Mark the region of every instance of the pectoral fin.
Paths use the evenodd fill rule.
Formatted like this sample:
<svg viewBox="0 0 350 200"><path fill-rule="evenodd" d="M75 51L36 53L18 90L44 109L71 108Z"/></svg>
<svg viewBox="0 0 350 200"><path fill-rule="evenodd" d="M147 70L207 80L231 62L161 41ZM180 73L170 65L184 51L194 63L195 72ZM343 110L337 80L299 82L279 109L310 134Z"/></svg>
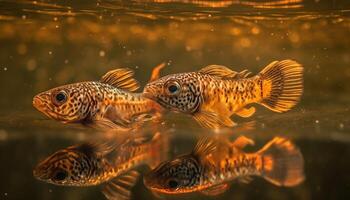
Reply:
<svg viewBox="0 0 350 200"><path fill-rule="evenodd" d="M107 183L102 192L107 199L112 200L129 200L131 197L131 190L132 188L136 183L140 174L137 171L133 170Z"/></svg>
<svg viewBox="0 0 350 200"><path fill-rule="evenodd" d="M201 193L202 193L209 196L214 196L224 193L229 187L229 185L227 184L218 184L220 185L216 185L209 188L205 190L201 191Z"/></svg>
<svg viewBox="0 0 350 200"><path fill-rule="evenodd" d="M100 82L111 85L120 89L122 89L133 92L134 91L135 91L139 88L139 84L137 80L133 78L134 73L132 70L125 68L120 68L108 72L104 75L102 77L100 81Z"/></svg>
<svg viewBox="0 0 350 200"><path fill-rule="evenodd" d="M256 111L255 107L252 107L248 108L243 108L237 111L235 114L241 117L247 118L252 116L255 112Z"/></svg>
<svg viewBox="0 0 350 200"><path fill-rule="evenodd" d="M125 119L120 115L120 111L118 111L116 107L111 105L108 105L103 115L103 118L108 119L113 122L117 124L121 124L123 126L127 126L131 123L130 121Z"/></svg>
<svg viewBox="0 0 350 200"><path fill-rule="evenodd" d="M193 115L194 119L203 127L215 129L223 127L232 127L236 125L231 119L225 116L221 116L216 113L208 111L201 111Z"/></svg>
<svg viewBox="0 0 350 200"><path fill-rule="evenodd" d="M256 143L253 140L248 138L244 136L241 136L237 138L232 144L232 146L233 146L239 149L243 149L245 146L249 145L253 145Z"/></svg>

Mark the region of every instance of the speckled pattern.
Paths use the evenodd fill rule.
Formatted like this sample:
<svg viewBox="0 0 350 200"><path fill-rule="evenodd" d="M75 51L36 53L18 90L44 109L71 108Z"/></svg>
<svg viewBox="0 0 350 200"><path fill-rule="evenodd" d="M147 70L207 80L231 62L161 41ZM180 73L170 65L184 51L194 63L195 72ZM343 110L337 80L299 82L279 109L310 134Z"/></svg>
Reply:
<svg viewBox="0 0 350 200"><path fill-rule="evenodd" d="M262 149L254 153L245 153L242 149L247 143L243 145L237 145L237 142L232 143L228 140L214 139L208 140L204 139L199 141L194 151L191 153L177 157L172 160L163 163L159 166L151 171L145 178L145 185L156 192L171 194L182 193L187 193L207 190L214 186L215 187L233 180L239 180L243 182L249 182L252 176L259 176L278 186L292 186L298 184L304 180L303 169L303 158L299 150L288 139L276 137L265 145ZM223 192L225 188L224 186L221 191L215 192ZM205 148L196 148L201 145Z"/></svg>
<svg viewBox="0 0 350 200"><path fill-rule="evenodd" d="M200 124L209 128L218 128L221 126L233 126L236 124L229 118L234 114L244 117L249 117L255 113L255 107L245 108L246 105L253 103L258 103L276 112L282 112L287 111L293 107L299 100L303 90L302 75L303 69L300 64L292 60L284 60L282 61L274 61L267 66L257 75L248 77L250 73L246 70L239 72L235 72L224 66L212 65L204 68L196 72L183 73L168 75L146 85L144 89L144 95L156 101L167 109L192 115Z"/></svg>
<svg viewBox="0 0 350 200"><path fill-rule="evenodd" d="M165 76L153 83L148 84L145 88L144 92L154 94L161 105L173 110L193 114L203 107L209 105L225 103L233 113L237 108L256 101L260 99L261 89L259 79L256 77L238 80L224 80L209 75L196 72L192 72L188 73L183 73ZM177 82L181 87L181 91L176 95L169 95L163 90L166 90L165 86L170 84L173 82Z"/></svg>
<svg viewBox="0 0 350 200"><path fill-rule="evenodd" d="M156 112L160 107L155 102L143 97L138 93L133 93L119 89L110 85L99 82L83 82L79 83L71 84L55 88L39 94L34 99L34 106L40 111L51 118L61 121L68 122L78 122L80 121L86 123L103 118L108 107L111 106L116 109L113 121L119 122L123 124L131 123L138 116L142 114ZM67 99L61 103L56 101L55 96L59 93L64 93Z"/></svg>
<svg viewBox="0 0 350 200"><path fill-rule="evenodd" d="M103 146L106 144L83 143L85 144L73 146L60 150L45 159L36 166L33 172L34 176L39 179L56 185L83 186L98 185L122 174L141 164L158 164L164 156L167 146L167 137L159 137L159 133L154 135L151 139L145 140L141 136L127 138L116 147ZM109 148L113 149L105 153L100 153ZM139 142L141 138L144 142ZM162 151L158 150L162 147Z"/></svg>

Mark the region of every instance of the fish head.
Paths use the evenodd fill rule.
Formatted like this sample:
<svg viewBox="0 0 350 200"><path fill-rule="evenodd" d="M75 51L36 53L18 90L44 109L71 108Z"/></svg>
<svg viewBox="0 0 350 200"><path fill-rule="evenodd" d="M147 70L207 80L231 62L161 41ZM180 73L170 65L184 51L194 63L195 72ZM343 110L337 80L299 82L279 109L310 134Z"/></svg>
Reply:
<svg viewBox="0 0 350 200"><path fill-rule="evenodd" d="M143 93L144 96L151 99L155 101L164 107L170 110L178 112L187 113L193 113L197 111L200 105L202 97L201 92L201 86L198 78L194 72L190 73L185 73L169 75L149 83L145 87Z"/></svg>
<svg viewBox="0 0 350 200"><path fill-rule="evenodd" d="M88 114L89 103L83 88L80 84L70 84L72 85L67 85L51 89L47 91L41 93L37 95L33 98L33 106L38 110L50 118L60 121L65 122L76 122L84 119Z"/></svg>
<svg viewBox="0 0 350 200"><path fill-rule="evenodd" d="M148 188L157 193L173 194L182 193L187 193L195 191L200 187L201 174L201 167L199 163L196 159L191 156L183 156L175 159L171 161L167 161L162 163L157 167L147 174L144 179L144 183Z"/></svg>
<svg viewBox="0 0 350 200"><path fill-rule="evenodd" d="M72 186L82 186L86 185L90 178L88 177L91 175L89 167L92 165L87 164L89 158L85 157L81 154L77 152L68 149L64 149L66 150L61 150L56 152L41 162L34 168L33 172L33 176L39 180L53 184L57 185Z"/></svg>

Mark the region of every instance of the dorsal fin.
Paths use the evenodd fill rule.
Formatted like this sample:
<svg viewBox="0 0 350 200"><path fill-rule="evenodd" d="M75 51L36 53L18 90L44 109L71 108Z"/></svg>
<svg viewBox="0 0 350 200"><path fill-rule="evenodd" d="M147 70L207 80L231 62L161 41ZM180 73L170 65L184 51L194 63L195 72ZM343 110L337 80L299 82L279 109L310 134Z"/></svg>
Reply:
<svg viewBox="0 0 350 200"><path fill-rule="evenodd" d="M219 65L211 65L207 66L198 71L198 72L218 77L224 79L245 78L251 74L252 73L247 70L244 70L240 72L237 72L232 70L225 66Z"/></svg>
<svg viewBox="0 0 350 200"><path fill-rule="evenodd" d="M134 73L132 70L125 68L120 68L118 69L112 70L103 75L100 81L100 82L114 86L120 89L122 89L127 90L132 92L137 90L140 87L138 81L133 77Z"/></svg>
<svg viewBox="0 0 350 200"><path fill-rule="evenodd" d="M247 70L244 70L238 73L237 74L235 78L247 78L251 73L251 72Z"/></svg>
<svg viewBox="0 0 350 200"><path fill-rule="evenodd" d="M152 82L158 79L159 79L160 75L160 71L166 66L166 63L164 62L160 64L153 68L151 76L149 82Z"/></svg>
<svg viewBox="0 0 350 200"><path fill-rule="evenodd" d="M198 72L201 73L222 78L229 78L234 77L236 76L238 72L236 72L224 66L220 65L209 65L199 70Z"/></svg>
<svg viewBox="0 0 350 200"><path fill-rule="evenodd" d="M214 152L217 148L217 142L213 139L206 137L201 139L197 142L197 143L193 151L193 154L199 157L204 156L206 156Z"/></svg>
<svg viewBox="0 0 350 200"><path fill-rule="evenodd" d="M100 157L105 156L105 155L110 153L114 150L115 150L117 144L114 142L106 142L101 141L97 142L91 142L75 145L68 148L70 149L81 152L89 157L94 156Z"/></svg>

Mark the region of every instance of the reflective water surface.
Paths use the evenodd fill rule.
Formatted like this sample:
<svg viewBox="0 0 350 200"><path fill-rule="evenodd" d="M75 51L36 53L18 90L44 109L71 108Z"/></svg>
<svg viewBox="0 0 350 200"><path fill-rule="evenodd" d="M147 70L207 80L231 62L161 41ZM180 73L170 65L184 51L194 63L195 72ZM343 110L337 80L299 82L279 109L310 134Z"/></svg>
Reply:
<svg viewBox="0 0 350 200"><path fill-rule="evenodd" d="M35 1L23 0L19 1L1 0L0 5L0 81L2 96L0 100L0 156L1 168L0 199L105 199L101 191L104 186L82 187L65 187L48 184L34 179L32 170L38 162L58 150L79 143L109 138L106 133L73 124L64 124L48 119L32 107L32 98L35 94L59 85L88 80L98 80L106 71L119 67L128 67L135 70L136 77L143 85L148 81L152 68L163 61L169 65L162 71L163 75L173 73L197 70L209 64L221 64L237 71L248 69L255 74L271 61L292 58L303 64L305 69L304 78L305 89L300 103L287 113L279 114L258 106L255 115L250 118L232 117L240 126L224 131L231 140L243 135L254 140L255 146L247 147L247 151L254 152L277 135L289 138L300 148L305 160L305 182L295 187L289 188L277 187L257 177L249 184L232 182L229 191L215 197L208 197L198 193L176 196L165 196L169 199L350 199L349 157L350 153L350 106L350 85L348 81L350 77L350 4L347 0L327 1L322 0L218 1L167 0L151 1L120 1L116 0L88 1ZM200 127L190 117L179 114L169 114L161 126L163 134L173 135L168 156L172 157L191 151L199 138L214 133ZM141 178L132 190L132 199L159 199L144 187ZM140 172L147 172L147 166L138 166Z"/></svg>

